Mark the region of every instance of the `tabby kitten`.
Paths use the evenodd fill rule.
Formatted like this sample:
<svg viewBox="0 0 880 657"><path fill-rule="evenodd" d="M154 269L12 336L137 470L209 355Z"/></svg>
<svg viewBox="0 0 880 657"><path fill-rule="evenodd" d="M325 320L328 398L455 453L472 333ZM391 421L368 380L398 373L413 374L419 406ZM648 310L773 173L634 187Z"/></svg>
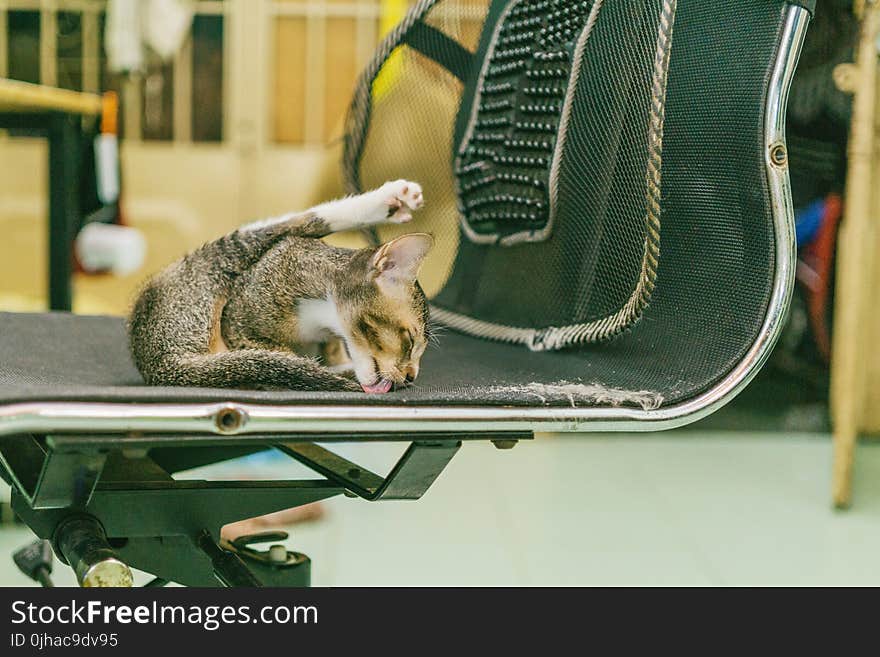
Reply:
<svg viewBox="0 0 880 657"><path fill-rule="evenodd" d="M149 384L256 389L339 390L385 393L416 378L428 338L428 305L416 275L434 240L425 233L407 234L375 248L355 250L330 246L319 239L331 233L386 223L406 223L424 202L419 184L399 179L366 193L326 203L306 211L252 223L203 246L166 268L147 283L134 304L129 323L130 344L136 366ZM339 340L350 362L332 367L306 355L318 345ZM344 374L350 368L356 380Z"/></svg>

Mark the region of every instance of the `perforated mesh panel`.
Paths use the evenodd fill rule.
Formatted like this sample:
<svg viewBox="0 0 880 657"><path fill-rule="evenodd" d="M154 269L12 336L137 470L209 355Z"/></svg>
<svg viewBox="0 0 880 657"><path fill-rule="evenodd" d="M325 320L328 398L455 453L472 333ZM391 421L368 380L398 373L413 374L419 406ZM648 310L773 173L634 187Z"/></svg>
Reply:
<svg viewBox="0 0 880 657"><path fill-rule="evenodd" d="M392 104L392 95L369 94L371 76L366 76L367 119L351 121L347 165L355 188L393 177L423 175L428 207L406 231L428 225L444 246L433 256L442 262L442 276L428 282L437 318L466 318L453 326L465 332L562 350L539 380L549 380L551 368L562 378L663 392L667 403L693 396L726 375L758 338L775 275L774 234L764 156L763 122L770 74L776 61L787 2L764 0L709 2L679 0L675 4L662 114L662 157L659 195L660 255L656 264L656 284L641 318L614 341L591 345L580 342L533 343L548 328L601 320L632 299L651 252L645 246L652 139L652 103L638 102L654 92L664 10L671 2L605 0L584 48L583 76L572 95L571 122L559 177L559 218L544 241L509 245L475 243L463 230L455 187L455 158L470 116L467 111L485 59L487 30L461 83L453 73L444 73L442 88L425 75L395 78L393 86L412 90L406 103ZM455 13L461 6L447 1L422 5L424 20L458 41L454 23L437 19L439 10ZM487 8L487 25L497 21L508 2L494 2ZM391 139L399 126L419 125L409 138ZM410 44L402 47L410 60L424 59ZM434 58L456 62L454 46ZM459 43L472 52L473 40Z"/></svg>
<svg viewBox="0 0 880 657"><path fill-rule="evenodd" d="M419 223L438 237L438 248L425 269L428 294L438 294L436 315L450 325L478 335L527 344L533 350L551 349L613 337L638 319L653 292L659 255L663 109L675 1L599 0L498 0L482 7L486 18L476 30L476 3L424 3L399 40L387 48L364 81L367 111L355 104L349 133L350 180L361 189L396 175L412 178L420 176L430 204ZM416 50L422 50L448 68L438 66ZM394 235L399 229L381 231L382 239ZM473 34L481 32L475 54Z"/></svg>
<svg viewBox="0 0 880 657"><path fill-rule="evenodd" d="M465 233L475 245L462 244L461 260L482 261L477 291L465 266L456 270L464 275L451 280L440 303L446 308L494 325L479 332L501 339L526 342L533 349L551 349L612 337L636 321L649 300L654 285L661 230L659 212L662 160L662 129L666 68L675 3L626 1L559 3L526 0L505 6L494 32L486 27L483 72L491 73L499 55L505 67L519 54L527 62L518 75L514 73L476 78L473 105L479 109L500 96L481 97L480 90L515 82L507 139L497 144L474 144L469 133L495 135L497 129L478 129L487 112L474 112L460 142L458 171L479 162L483 152L489 151L487 171L460 176L460 209ZM493 228L503 231L498 237L505 250L482 245ZM474 178L491 183L472 192L467 190ZM518 220L524 212L537 222L528 233L529 224ZM446 317L467 331L474 323ZM540 203L543 214L534 206L523 211L524 200ZM498 224L480 220L488 215L499 216ZM530 327L533 331L513 331L506 327ZM529 116L539 106L540 117ZM468 206L482 200L475 210Z"/></svg>

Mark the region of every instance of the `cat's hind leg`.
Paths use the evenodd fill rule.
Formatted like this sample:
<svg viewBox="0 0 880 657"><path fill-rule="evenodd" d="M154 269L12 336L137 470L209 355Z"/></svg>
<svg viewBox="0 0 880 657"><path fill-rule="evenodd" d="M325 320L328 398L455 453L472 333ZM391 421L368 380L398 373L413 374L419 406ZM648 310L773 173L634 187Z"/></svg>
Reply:
<svg viewBox="0 0 880 657"><path fill-rule="evenodd" d="M350 196L321 204L301 213L294 213L258 221L243 227L241 231L253 231L282 226L286 224L290 234L306 237L322 237L332 233L365 228L384 223L406 223L412 219L411 212L421 207L424 201L421 185L404 179L384 183L378 188L358 195Z"/></svg>

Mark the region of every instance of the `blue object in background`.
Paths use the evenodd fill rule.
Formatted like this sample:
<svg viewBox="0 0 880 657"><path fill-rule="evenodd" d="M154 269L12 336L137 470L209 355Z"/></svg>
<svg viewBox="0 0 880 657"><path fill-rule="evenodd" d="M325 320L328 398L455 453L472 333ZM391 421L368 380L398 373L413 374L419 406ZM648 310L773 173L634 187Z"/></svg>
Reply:
<svg viewBox="0 0 880 657"><path fill-rule="evenodd" d="M806 244L810 243L816 235L821 225L825 212L825 199L818 199L805 207L795 211L795 222L797 247L799 248Z"/></svg>

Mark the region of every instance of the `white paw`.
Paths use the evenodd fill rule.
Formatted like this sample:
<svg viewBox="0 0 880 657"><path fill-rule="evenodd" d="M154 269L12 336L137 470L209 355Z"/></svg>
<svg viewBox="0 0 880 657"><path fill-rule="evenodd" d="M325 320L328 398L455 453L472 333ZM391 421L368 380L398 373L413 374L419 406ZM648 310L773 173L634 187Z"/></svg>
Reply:
<svg viewBox="0 0 880 657"><path fill-rule="evenodd" d="M389 220L396 223L404 223L412 219L412 214L406 210L417 210L424 204L424 200L421 186L417 183L405 180L399 180L387 183L383 187L383 192L386 196L385 202L390 208Z"/></svg>
<svg viewBox="0 0 880 657"><path fill-rule="evenodd" d="M406 210L402 209L401 205L395 206L389 204L390 207L389 214L387 221L391 223L400 224L406 223L412 220L412 214Z"/></svg>

